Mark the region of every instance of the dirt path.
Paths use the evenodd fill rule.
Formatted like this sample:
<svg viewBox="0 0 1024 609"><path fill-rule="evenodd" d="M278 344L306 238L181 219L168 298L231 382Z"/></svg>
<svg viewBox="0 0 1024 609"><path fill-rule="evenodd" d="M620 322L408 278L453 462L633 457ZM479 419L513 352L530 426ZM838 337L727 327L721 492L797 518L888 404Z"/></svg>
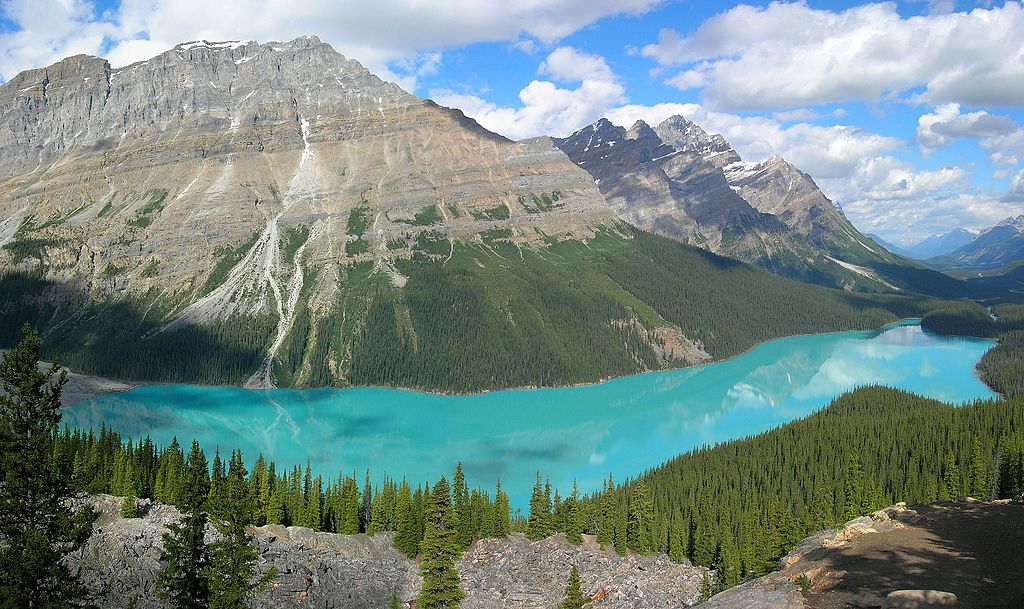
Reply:
<svg viewBox="0 0 1024 609"><path fill-rule="evenodd" d="M844 546L830 550L823 562L822 578L804 596L807 607L814 609L833 609L853 607L878 607L888 592L903 589L931 589L955 593L958 598L957 608L1024 608L1024 505L958 502L940 502L930 505L912 507L919 515L902 522L903 527L881 533L856 536Z"/></svg>

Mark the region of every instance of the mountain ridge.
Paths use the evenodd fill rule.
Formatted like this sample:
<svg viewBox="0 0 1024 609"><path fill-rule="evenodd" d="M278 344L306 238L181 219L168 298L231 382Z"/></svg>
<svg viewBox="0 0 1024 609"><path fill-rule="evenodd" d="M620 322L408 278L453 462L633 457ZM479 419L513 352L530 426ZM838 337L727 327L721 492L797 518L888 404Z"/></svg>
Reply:
<svg viewBox="0 0 1024 609"><path fill-rule="evenodd" d="M675 115L653 128L639 120L628 130L601 119L567 137L553 140L558 147L592 175L618 216L629 223L673 239L750 262L777 273L807 281L851 290L927 292L932 282L944 293L967 293L967 286L894 254L862 235L846 218L841 209L824 195L810 176L777 155L761 162L745 162L720 134L710 134L683 116Z"/></svg>
<svg viewBox="0 0 1024 609"><path fill-rule="evenodd" d="M799 333L880 326L912 304L868 301L779 279L702 251L673 245L623 222L610 208L591 175L543 137L516 143L490 132L460 112L408 94L311 36L284 43L183 43L147 61L114 70L102 59L79 56L19 75L0 89L0 197L0 340L12 342L26 319L45 329L49 355L78 370L128 380L247 384L252 387L382 385L458 392L515 386L562 385L726 357L767 339ZM680 171L691 161L735 204L734 210L705 205L701 213L769 226L787 239L782 223L751 208L696 151L677 155ZM744 321L739 330L715 318L720 312ZM723 143L712 138L701 145L717 155ZM640 124L635 133L640 146L652 137ZM841 271L856 277L872 271L855 268Z"/></svg>

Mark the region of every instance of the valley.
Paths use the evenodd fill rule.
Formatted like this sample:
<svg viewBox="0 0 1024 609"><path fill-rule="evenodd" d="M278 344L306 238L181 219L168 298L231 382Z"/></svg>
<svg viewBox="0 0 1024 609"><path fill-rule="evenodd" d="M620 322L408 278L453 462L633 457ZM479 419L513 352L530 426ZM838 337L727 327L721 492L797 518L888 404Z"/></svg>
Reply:
<svg viewBox="0 0 1024 609"><path fill-rule="evenodd" d="M513 140L480 125L528 116L470 103L466 112L410 93L431 59L417 68L372 61L380 76L313 35L285 42L190 41L122 67L92 55L74 55L12 76L0 85L0 558L14 583L0 581L0 607L43 580L69 586L62 594L102 598L101 607L565 608L711 606L762 585L826 606L844 587L811 571L800 588L770 572L803 538L899 502L1020 501L1024 492L1024 215L977 232L962 229L902 249L867 235L821 189L836 192L778 154L744 159L725 137L680 114L644 113L625 128L595 112L552 135ZM556 80L610 73L608 65L560 63L554 50L537 71ZM813 132L856 139L864 133L837 127ZM471 100L474 96L430 89L430 97ZM892 140L878 137L865 154L891 149ZM744 151L752 146L736 128L725 131ZM722 113L696 111L702 123L722 121ZM223 595L188 603L173 594ZM913 179L891 184L891 193L914 189Z"/></svg>

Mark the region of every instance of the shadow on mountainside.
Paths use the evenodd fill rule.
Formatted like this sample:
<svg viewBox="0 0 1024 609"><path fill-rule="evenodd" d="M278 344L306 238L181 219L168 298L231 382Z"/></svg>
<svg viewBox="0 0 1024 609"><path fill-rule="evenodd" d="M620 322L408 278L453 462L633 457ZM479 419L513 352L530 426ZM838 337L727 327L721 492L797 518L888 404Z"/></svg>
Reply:
<svg viewBox="0 0 1024 609"><path fill-rule="evenodd" d="M919 515L902 522L904 526L885 533L859 535L843 547L827 551L821 571L804 595L807 607L814 609L834 609L852 607L880 607L888 592L906 589L927 589L951 592L958 596L957 607L986 608L1024 608L1024 505L944 501L925 506L913 506Z"/></svg>

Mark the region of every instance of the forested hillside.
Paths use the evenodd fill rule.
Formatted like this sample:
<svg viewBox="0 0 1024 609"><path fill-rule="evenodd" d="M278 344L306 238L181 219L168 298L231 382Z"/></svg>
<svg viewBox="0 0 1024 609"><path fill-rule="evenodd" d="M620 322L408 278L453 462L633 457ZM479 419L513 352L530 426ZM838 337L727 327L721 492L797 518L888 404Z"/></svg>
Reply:
<svg viewBox="0 0 1024 609"><path fill-rule="evenodd" d="M757 436L694 450L620 485L610 479L603 490L582 497L575 489L553 489L538 475L528 515L510 516L507 498L498 485L494 493L468 489L460 466L452 478L451 508L458 514L455 537L462 548L478 537L502 536L517 528L536 540L560 531L577 543L585 532L622 552L666 552L675 560L687 559L719 570L726 586L771 569L779 557L806 535L898 501L919 502L963 495L986 498L1019 496L1024 490L1024 400L984 401L957 407L893 389L864 388L840 397L819 413ZM397 531L396 546L411 556L418 552L431 485L394 478L380 482L368 473L361 484L355 472L326 479L301 467L270 464L259 456L247 480L253 522L294 524L343 533ZM174 504L181 493L186 456L179 444L158 448L149 439L126 443L115 433L104 429L98 434L66 430L55 438L54 454L73 472L74 485L81 490L147 497ZM210 498L211 511L216 514L227 464L217 453L213 459Z"/></svg>
<svg viewBox="0 0 1024 609"><path fill-rule="evenodd" d="M919 315L927 303L904 297L855 295L788 280L747 265L622 225L588 240L563 240L543 246L523 246L509 241L507 233L488 234L481 243L420 235L413 257L396 261L393 272L365 261L329 269L339 277L332 301L299 299L289 332L278 353L274 370L278 386L386 385L458 392L517 386L549 386L594 381L610 376L691 364L735 355L764 340L797 334L878 327L899 317ZM2 342L11 344L24 320L44 328L46 355L78 371L125 379L209 383L242 383L260 364L278 321L272 316L248 317L238 314L220 323L167 328L162 321L173 306L154 289L139 301L94 301L74 287L27 275L7 275L0 281ZM310 286L318 271L312 267L303 274Z"/></svg>

